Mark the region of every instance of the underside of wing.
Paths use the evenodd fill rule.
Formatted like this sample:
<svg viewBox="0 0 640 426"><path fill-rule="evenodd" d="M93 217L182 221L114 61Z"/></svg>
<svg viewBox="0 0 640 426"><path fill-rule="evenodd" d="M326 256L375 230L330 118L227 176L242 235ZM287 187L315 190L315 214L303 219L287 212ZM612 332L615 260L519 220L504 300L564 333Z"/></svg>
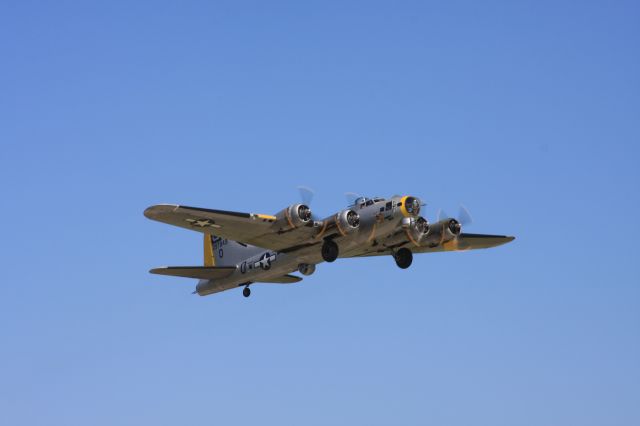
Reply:
<svg viewBox="0 0 640 426"><path fill-rule="evenodd" d="M147 218L161 222L239 242L273 250L283 250L307 241L314 233L313 227L301 227L288 232L279 232L279 228L273 225L277 218L271 215L237 212L176 205L163 204L149 207L145 210L144 214Z"/></svg>
<svg viewBox="0 0 640 426"><path fill-rule="evenodd" d="M228 267L200 266L169 266L167 267L155 268L148 271L153 274L190 278L199 279L219 279L229 277L237 268L232 266Z"/></svg>
<svg viewBox="0 0 640 426"><path fill-rule="evenodd" d="M239 241L243 241L268 232L269 228L275 217L266 215L218 210L176 205L163 204L148 207L143 214L150 219L196 231Z"/></svg>
<svg viewBox="0 0 640 426"><path fill-rule="evenodd" d="M496 247L513 241L516 237L510 236L462 233L458 238L437 246L435 247L420 247L411 250L417 253L422 253L446 251L463 251Z"/></svg>
<svg viewBox="0 0 640 426"><path fill-rule="evenodd" d="M427 253L449 251L461 251L490 248L499 246L512 241L516 238L511 236L463 233L456 239L432 247L428 246L421 247L417 247L409 241L403 244L392 247L387 247L383 244L373 247L367 247L360 250L348 253L345 257L363 257L389 255L393 254L393 251L403 247L409 248L414 253Z"/></svg>

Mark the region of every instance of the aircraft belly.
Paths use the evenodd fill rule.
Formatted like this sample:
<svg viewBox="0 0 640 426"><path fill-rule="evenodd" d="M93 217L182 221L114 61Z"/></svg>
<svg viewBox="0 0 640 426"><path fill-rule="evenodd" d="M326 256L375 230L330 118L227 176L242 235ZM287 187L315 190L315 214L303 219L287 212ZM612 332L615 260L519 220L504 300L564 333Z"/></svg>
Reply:
<svg viewBox="0 0 640 426"><path fill-rule="evenodd" d="M205 295L219 292L240 286L249 283L264 281L283 276L297 270L299 262L296 256L270 251L266 251L241 262L231 276L217 280L201 281L197 287L197 293L201 295Z"/></svg>
<svg viewBox="0 0 640 426"><path fill-rule="evenodd" d="M385 220L384 218L371 217L367 218L361 221L360 229L355 233L337 237L333 240L338 244L340 251L340 257L355 250L361 250L365 247L374 246L384 242L396 229L398 225L398 221ZM322 261L321 256L319 262Z"/></svg>

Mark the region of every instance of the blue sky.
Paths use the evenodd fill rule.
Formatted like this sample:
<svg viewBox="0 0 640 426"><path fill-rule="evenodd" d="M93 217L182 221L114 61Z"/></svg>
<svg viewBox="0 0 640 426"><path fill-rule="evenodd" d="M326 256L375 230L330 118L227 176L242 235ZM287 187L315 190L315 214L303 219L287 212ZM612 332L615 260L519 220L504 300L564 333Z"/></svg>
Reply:
<svg viewBox="0 0 640 426"><path fill-rule="evenodd" d="M253 424L628 425L640 423L640 272L638 268L640 60L638 52L640 7L632 1L418 2L23 2L0 4L0 166L2 242L0 246L0 423L16 425ZM385 196L408 192L427 201L426 216L433 220L438 207L453 212L464 202L476 221L467 231L516 235L515 243L492 250L419 256L408 271L399 270L390 258L343 260L319 266L316 274L293 286L256 286L246 301L238 290L203 298L191 295L194 281L148 275L151 266L199 264L202 256L200 235L146 220L141 213L149 205L165 202L271 214L298 200L297 184L315 188L314 210L325 215L345 206L343 192Z"/></svg>

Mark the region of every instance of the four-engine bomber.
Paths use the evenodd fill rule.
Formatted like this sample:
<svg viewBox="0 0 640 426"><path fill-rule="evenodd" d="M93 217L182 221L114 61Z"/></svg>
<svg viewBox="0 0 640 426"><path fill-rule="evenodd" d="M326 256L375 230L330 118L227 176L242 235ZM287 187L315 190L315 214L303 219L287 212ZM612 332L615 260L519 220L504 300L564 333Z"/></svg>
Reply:
<svg viewBox="0 0 640 426"><path fill-rule="evenodd" d="M197 294L206 295L242 286L245 298L251 294L249 286L254 283L294 283L303 279L290 273L297 271L306 276L313 274L318 263L332 262L339 258L388 255L393 257L398 267L405 269L411 265L414 253L467 250L494 247L512 241L514 237L506 236L462 233L462 222L454 218L443 218L432 224L420 214L424 204L416 196L394 196L387 199L359 197L352 205L324 219L315 218L307 204L293 204L274 215L236 212L175 205L156 205L145 210L145 216L151 219L204 233L204 265L154 268L151 273L200 279L195 289Z"/></svg>

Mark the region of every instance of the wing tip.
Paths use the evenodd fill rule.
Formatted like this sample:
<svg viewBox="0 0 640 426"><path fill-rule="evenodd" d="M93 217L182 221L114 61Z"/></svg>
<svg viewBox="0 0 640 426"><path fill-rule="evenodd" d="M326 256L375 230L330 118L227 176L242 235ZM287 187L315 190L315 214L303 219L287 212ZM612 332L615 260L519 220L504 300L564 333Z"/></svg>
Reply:
<svg viewBox="0 0 640 426"><path fill-rule="evenodd" d="M514 236L502 236L501 238L502 242L501 240L496 246L507 244L515 240L517 238Z"/></svg>
<svg viewBox="0 0 640 426"><path fill-rule="evenodd" d="M145 209L143 213L145 217L154 220L159 214L173 210L179 207L179 205L171 204L158 204L149 207Z"/></svg>

